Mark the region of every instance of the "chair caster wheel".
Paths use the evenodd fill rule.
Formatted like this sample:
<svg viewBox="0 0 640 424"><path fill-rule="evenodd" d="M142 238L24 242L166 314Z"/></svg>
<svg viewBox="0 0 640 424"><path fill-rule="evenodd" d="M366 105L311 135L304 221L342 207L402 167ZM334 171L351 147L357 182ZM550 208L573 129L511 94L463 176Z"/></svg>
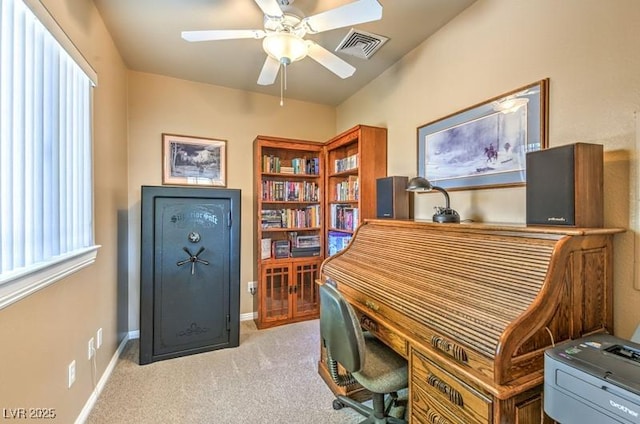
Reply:
<svg viewBox="0 0 640 424"><path fill-rule="evenodd" d="M343 408L344 406L344 405L340 400L336 399L334 399L332 405L334 410L339 410Z"/></svg>

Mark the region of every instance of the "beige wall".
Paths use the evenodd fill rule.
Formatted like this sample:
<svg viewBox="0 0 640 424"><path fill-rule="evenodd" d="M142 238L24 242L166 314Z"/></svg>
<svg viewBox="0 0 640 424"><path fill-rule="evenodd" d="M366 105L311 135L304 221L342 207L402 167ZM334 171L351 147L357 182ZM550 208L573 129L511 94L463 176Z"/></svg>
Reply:
<svg viewBox="0 0 640 424"><path fill-rule="evenodd" d="M639 203L628 200L638 191L638 180L633 160L636 143L635 112L640 110L640 56L637 52L640 41L640 2L633 0L615 0L607 2L596 0L544 0L528 1L480 0L337 109L338 132L358 122L388 127L389 158L388 175L415 175L417 171L416 144L416 128L467 107L544 78L550 78L549 146L580 142L601 143L605 150L605 226L631 228L634 224ZM472 218L479 221L523 223L525 219L525 188L504 189L460 191L451 193L452 206L465 218ZM640 293L633 288L635 259L633 231L615 238L615 333L628 338L640 321ZM430 218L434 206L442 203L442 195L420 195L416 202L416 217Z"/></svg>
<svg viewBox="0 0 640 424"><path fill-rule="evenodd" d="M93 383L85 344L100 326L104 329L105 346L97 353L97 378L103 373L118 344L117 298L128 293L118 292L118 281L124 271L129 293L129 331L138 329L140 185L161 185L161 132L227 139L228 187L242 189L242 225L241 314L253 311L245 283L253 278L253 210L251 147L256 134L323 141L358 123L388 127L389 131L389 175L415 175L416 127L471 105L543 78L550 77L550 146L579 141L601 143L605 146L606 225L631 228L638 213L636 155L637 133L634 112L640 110L640 33L633 25L640 21L640 3L635 0L597 0L533 1L481 0L337 109L288 99L281 109L277 98L126 70L92 3L85 0L42 0L99 74L99 86L95 91L95 176L96 240L102 245L95 265L0 311L0 376L0 407L56 407L59 422L73 422L90 396ZM464 217L489 222L525 222L525 191L521 188L453 192L452 204ZM633 288L635 260L633 232L615 237L615 333L627 338L640 320L640 294ZM434 205L442 203L438 195L419 196L416 207L418 217L430 217ZM66 387L67 365L73 358L78 362L77 382L70 390Z"/></svg>
<svg viewBox="0 0 640 424"><path fill-rule="evenodd" d="M87 343L90 337L95 337L97 328L103 328L104 345L97 353L97 379L103 373L117 347L117 278L118 244L126 252L126 240L118 237L118 217L127 207L126 69L92 2L81 0L44 0L45 4L68 35L98 73L99 85L94 92L94 144L95 170L94 176L95 196L95 222L96 242L101 245L95 264L0 311L0 408L55 408L57 416L55 422L70 423L74 421L91 395L95 381L87 355ZM67 389L67 366L74 358L77 362L76 383Z"/></svg>
<svg viewBox="0 0 640 424"><path fill-rule="evenodd" d="M247 282L254 279L253 270L254 253L253 248L253 176L252 153L253 141L258 134L315 141L326 141L335 135L335 109L331 107L285 99L285 107L279 107L279 98L139 72L129 72L129 164L130 246L129 258L130 306L129 313L130 330L138 329L139 317L140 198L142 185L162 185L162 152L161 133L169 133L214 138L227 140L227 187L242 190L240 304L241 315L253 312L253 300L247 289Z"/></svg>

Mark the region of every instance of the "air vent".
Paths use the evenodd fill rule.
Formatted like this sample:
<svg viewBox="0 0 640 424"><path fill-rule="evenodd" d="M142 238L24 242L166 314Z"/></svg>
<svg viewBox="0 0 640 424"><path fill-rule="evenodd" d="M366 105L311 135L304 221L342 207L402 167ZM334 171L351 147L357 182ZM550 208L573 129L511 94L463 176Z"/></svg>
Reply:
<svg viewBox="0 0 640 424"><path fill-rule="evenodd" d="M344 53L364 59L369 59L389 38L359 30L356 30L352 28L347 35L336 48L335 51Z"/></svg>

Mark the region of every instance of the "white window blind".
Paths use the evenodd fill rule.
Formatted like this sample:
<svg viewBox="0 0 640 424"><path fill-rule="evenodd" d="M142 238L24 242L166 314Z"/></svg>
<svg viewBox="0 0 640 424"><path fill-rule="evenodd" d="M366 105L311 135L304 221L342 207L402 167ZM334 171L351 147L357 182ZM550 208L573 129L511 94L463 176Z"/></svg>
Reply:
<svg viewBox="0 0 640 424"><path fill-rule="evenodd" d="M22 0L0 0L0 303L1 307L63 277L74 270L93 262L96 248L93 237L92 164L92 81L84 70Z"/></svg>

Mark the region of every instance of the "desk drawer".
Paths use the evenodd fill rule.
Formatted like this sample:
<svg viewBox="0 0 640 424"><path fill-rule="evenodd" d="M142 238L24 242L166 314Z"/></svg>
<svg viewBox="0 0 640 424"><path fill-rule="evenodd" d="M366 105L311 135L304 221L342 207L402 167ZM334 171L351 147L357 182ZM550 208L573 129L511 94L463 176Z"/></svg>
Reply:
<svg viewBox="0 0 640 424"><path fill-rule="evenodd" d="M412 350L411 361L411 371L412 399L419 397L422 392L427 395L424 401L437 409L442 415L446 415L453 423L458 422L455 417L457 417L466 423L486 423L492 420L492 400L455 377L451 375L444 369L419 352ZM411 409L416 407L415 402Z"/></svg>
<svg viewBox="0 0 640 424"><path fill-rule="evenodd" d="M356 308L354 308L359 321L362 327L389 346L395 351L405 358L408 358L407 340L402 337L383 323L373 318L369 315Z"/></svg>
<svg viewBox="0 0 640 424"><path fill-rule="evenodd" d="M436 401L423 390L419 387L414 385L411 396L411 424L469 424L454 415Z"/></svg>

